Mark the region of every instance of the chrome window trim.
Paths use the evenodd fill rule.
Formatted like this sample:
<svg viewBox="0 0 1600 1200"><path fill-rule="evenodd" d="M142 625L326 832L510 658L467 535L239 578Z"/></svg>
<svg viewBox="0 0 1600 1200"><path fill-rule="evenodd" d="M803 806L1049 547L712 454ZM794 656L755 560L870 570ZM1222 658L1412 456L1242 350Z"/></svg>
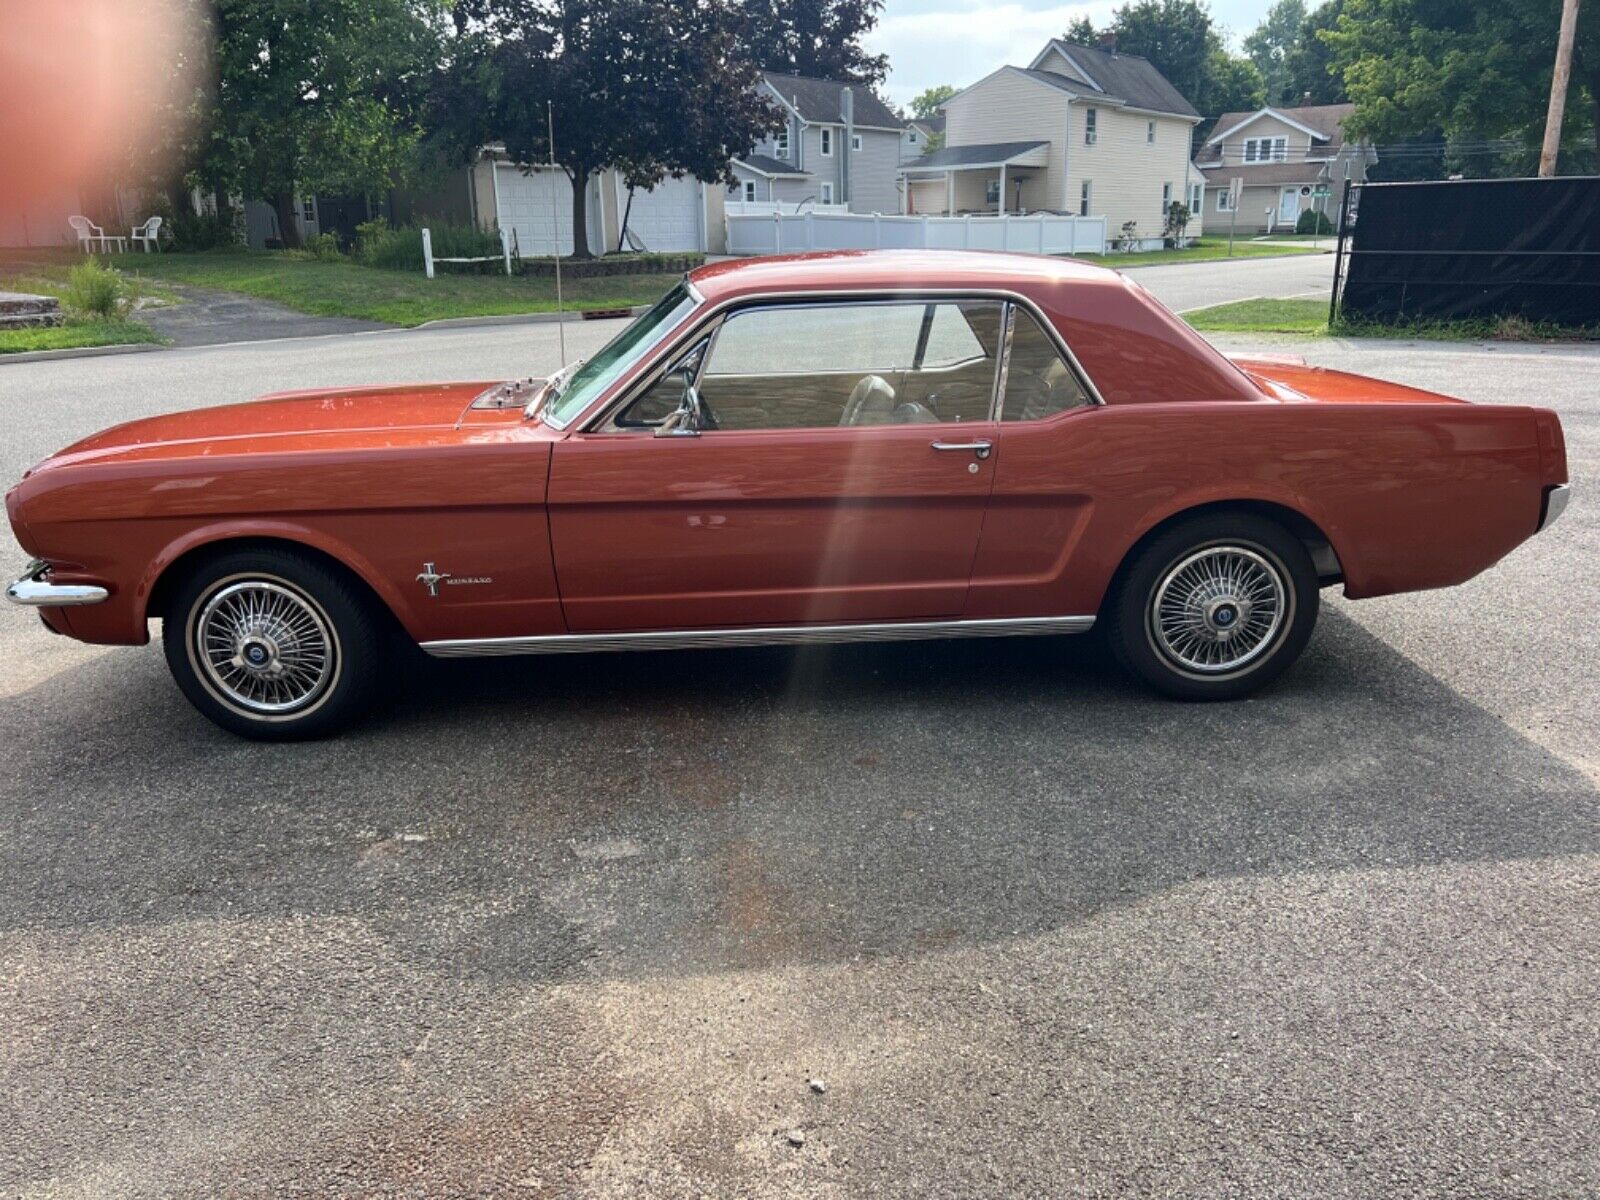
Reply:
<svg viewBox="0 0 1600 1200"><path fill-rule="evenodd" d="M950 637L1038 636L1087 632L1096 623L1093 615L1070 616L865 623L818 625L790 625L610 633L562 634L496 638L440 640L421 643L422 650L436 658L742 647L800 644L833 644L940 639Z"/></svg>
<svg viewBox="0 0 1600 1200"><path fill-rule="evenodd" d="M1105 407L1106 401L1065 340L1038 305L1026 296L1004 289L959 288L941 289L936 288L833 290L773 292L762 295L730 298L708 306L691 283L690 290L700 300L691 324L670 344L659 348L660 364L630 381L620 381L613 396L597 398L588 412L570 421L567 428L579 434L602 432L612 416L633 398L635 392L651 386L666 364L676 360L682 347L699 337L710 322L742 308L806 306L813 303L835 306L877 301L976 299L1015 304L1030 314L1061 354L1095 406Z"/></svg>
<svg viewBox="0 0 1600 1200"><path fill-rule="evenodd" d="M1015 320L1015 307L1009 300L1003 308L1000 344L997 348L996 374L989 417L990 423L998 424L1002 419L1005 391L1007 385L1013 333Z"/></svg>

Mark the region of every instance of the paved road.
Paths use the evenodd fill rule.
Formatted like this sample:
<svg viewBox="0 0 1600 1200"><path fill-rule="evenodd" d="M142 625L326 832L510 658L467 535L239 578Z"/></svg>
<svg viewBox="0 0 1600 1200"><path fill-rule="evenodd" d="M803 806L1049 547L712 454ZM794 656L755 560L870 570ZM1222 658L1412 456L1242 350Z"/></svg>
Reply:
<svg viewBox="0 0 1600 1200"><path fill-rule="evenodd" d="M1332 254L1293 254L1289 256L1194 264L1180 264L1132 268L1127 273L1169 307L1179 312L1238 300L1258 297L1317 296L1328 298L1331 287L1334 260Z"/></svg>
<svg viewBox="0 0 1600 1200"><path fill-rule="evenodd" d="M1151 700L1072 639L440 664L422 670L378 720L343 740L301 747L254 747L215 732L177 697L155 649L94 649L47 636L26 613L0 614L0 1194L28 1196L414 1195L1575 1196L1600 1192L1600 644L1599 359L1594 354L1314 342L1309 357L1490 402L1538 398L1563 412L1578 493L1564 521L1482 578L1448 592L1328 606L1305 659L1268 696L1232 706L1186 707ZM0 368L0 479L76 435L121 418L301 383L548 370L554 331L528 327L332 339Z"/></svg>

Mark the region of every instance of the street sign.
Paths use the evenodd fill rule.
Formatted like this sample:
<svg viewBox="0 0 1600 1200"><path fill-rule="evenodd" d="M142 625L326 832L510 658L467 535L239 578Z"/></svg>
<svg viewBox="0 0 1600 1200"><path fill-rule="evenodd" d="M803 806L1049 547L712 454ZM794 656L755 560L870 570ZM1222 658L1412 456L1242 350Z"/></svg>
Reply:
<svg viewBox="0 0 1600 1200"><path fill-rule="evenodd" d="M1229 189L1230 208L1236 210L1242 197L1243 182L1242 177L1236 177L1231 181Z"/></svg>
<svg viewBox="0 0 1600 1200"><path fill-rule="evenodd" d="M1331 196L1331 190L1324 186L1315 188L1311 194L1313 199L1325 199Z"/></svg>

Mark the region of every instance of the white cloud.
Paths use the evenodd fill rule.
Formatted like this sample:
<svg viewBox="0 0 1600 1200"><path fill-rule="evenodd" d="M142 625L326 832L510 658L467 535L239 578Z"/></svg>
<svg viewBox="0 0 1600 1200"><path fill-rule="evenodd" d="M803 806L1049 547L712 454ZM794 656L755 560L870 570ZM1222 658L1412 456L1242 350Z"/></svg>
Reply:
<svg viewBox="0 0 1600 1200"><path fill-rule="evenodd" d="M1026 65L1051 37L1060 36L1075 18L1086 15L1099 26L1108 22L1115 0L1031 8L1016 2L993 5L969 4L954 0L933 0L941 7L909 12L910 6L891 3L866 42L873 51L889 54L891 73L884 89L890 102L904 105L926 88L945 83L960 87L970 85L1004 64Z"/></svg>

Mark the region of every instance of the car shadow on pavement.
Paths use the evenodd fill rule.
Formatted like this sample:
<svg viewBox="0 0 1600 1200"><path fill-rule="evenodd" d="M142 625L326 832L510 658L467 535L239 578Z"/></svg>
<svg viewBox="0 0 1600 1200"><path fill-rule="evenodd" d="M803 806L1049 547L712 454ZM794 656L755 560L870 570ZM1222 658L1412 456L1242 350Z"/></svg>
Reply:
<svg viewBox="0 0 1600 1200"><path fill-rule="evenodd" d="M47 684L48 702L13 704L4 722L12 760L0 845L0 931L313 916L352 918L415 967L453 977L524 983L821 962L922 951L1051 929L1195 880L1580 854L1600 847L1595 788L1587 778L1433 678L1336 610L1328 610L1302 663L1255 701L1184 706L1155 699L1124 679L1086 638L421 663L370 723L339 740L287 746L250 745L216 731L188 709L165 678L158 650L116 651Z"/></svg>

